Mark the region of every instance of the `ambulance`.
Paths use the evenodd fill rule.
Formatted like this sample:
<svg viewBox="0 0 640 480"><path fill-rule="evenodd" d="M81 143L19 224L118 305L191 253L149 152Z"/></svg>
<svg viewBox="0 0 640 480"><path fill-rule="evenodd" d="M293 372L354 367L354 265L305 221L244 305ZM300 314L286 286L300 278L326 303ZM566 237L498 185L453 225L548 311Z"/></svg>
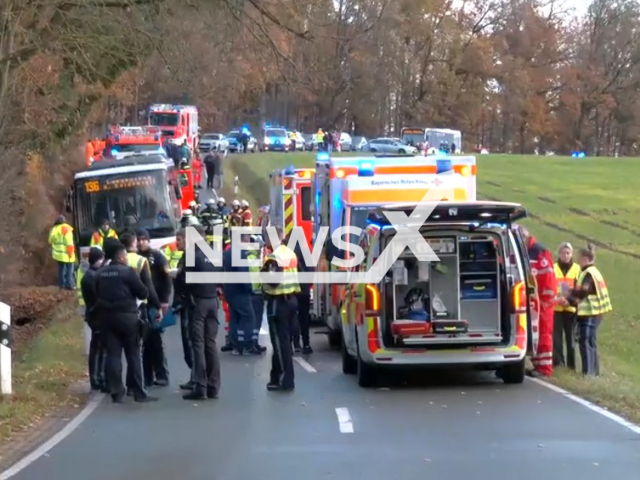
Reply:
<svg viewBox="0 0 640 480"><path fill-rule="evenodd" d="M112 141L111 154L114 159L119 160L134 155L167 155L162 146L160 129L156 127L129 127L113 126L109 129L108 138Z"/></svg>
<svg viewBox="0 0 640 480"><path fill-rule="evenodd" d="M364 261L348 273L342 313L342 369L345 374L356 374L361 388L375 386L382 370L425 368L492 370L507 384L518 384L524 382L526 356L537 352L540 307L535 277L530 265L526 244L516 223L528 215L520 204L482 201L478 202L453 201L434 204L432 213L424 219L412 215L417 204L387 205L369 214L368 225L358 241L364 255ZM422 256L419 248L387 249L399 233L384 213L401 212L408 218L415 218L416 239L429 247L438 258Z"/></svg>
<svg viewBox="0 0 640 480"><path fill-rule="evenodd" d="M340 227L349 226L365 228L369 212L381 205L395 203L420 202L429 189L452 189L456 196L449 201L471 201L476 199L476 157L449 157L443 158L406 155L362 157L330 157L322 152L317 158L314 185L314 244L322 227L329 227L329 236L317 267L319 272L329 272L339 269L330 262L335 255L342 259L347 252L339 250L331 241L330 234ZM313 310L316 317L327 325L330 345L337 348L341 342L341 307L344 300L344 285L315 284L315 299L313 303ZM357 237L351 234L350 243L357 243ZM449 174L445 177L437 174L445 172ZM439 184L446 178L446 185Z"/></svg>
<svg viewBox="0 0 640 480"><path fill-rule="evenodd" d="M285 237L289 235L295 225L302 228L310 250L313 233L312 203L312 192L313 188L312 179L315 169L307 168L295 169L291 166L281 170L276 170L270 174L270 197L269 220L271 225L278 225L282 227Z"/></svg>

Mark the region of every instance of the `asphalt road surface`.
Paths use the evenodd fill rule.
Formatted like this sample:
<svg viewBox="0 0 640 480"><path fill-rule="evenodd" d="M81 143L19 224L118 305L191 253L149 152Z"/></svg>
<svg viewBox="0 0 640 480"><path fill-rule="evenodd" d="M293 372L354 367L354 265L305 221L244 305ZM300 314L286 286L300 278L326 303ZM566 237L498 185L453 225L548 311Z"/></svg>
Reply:
<svg viewBox="0 0 640 480"><path fill-rule="evenodd" d="M341 374L339 353L328 350L325 335L313 335L314 354L307 357L308 363L296 363L296 391L288 394L266 391L271 353L263 357L235 357L223 353L221 398L196 403L183 400L176 386L189 377L181 355L178 327L173 327L167 334L172 386L152 391L161 400L154 404L112 404L108 397L74 432L45 455L12 478L19 480L111 480L123 478L129 480L280 480L289 478L346 480L361 479L471 479L510 480L597 479L636 480L640 478L640 436L610 420L531 381L519 386L508 386L486 373L396 375L387 378L388 387L370 390L358 388L354 377ZM268 344L268 336L261 336L263 344Z"/></svg>

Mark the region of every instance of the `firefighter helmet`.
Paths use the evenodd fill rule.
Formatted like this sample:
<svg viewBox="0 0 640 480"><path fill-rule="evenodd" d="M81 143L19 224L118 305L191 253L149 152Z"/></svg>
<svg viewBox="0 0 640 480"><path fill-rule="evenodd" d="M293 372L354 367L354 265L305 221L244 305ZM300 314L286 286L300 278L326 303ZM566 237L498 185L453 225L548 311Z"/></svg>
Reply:
<svg viewBox="0 0 640 480"><path fill-rule="evenodd" d="M240 203L240 206L244 208L248 208L249 206L249 205L248 201L244 200L243 199Z"/></svg>
<svg viewBox="0 0 640 480"><path fill-rule="evenodd" d="M217 203L220 204L226 205L226 199L225 201L224 197L219 197Z"/></svg>
<svg viewBox="0 0 640 480"><path fill-rule="evenodd" d="M233 200L232 205L235 209L235 207L239 207L240 206L240 202L237 200Z"/></svg>
<svg viewBox="0 0 640 480"><path fill-rule="evenodd" d="M206 206L215 206L216 204L216 200L212 198L208 200L207 200L206 204L208 205Z"/></svg>

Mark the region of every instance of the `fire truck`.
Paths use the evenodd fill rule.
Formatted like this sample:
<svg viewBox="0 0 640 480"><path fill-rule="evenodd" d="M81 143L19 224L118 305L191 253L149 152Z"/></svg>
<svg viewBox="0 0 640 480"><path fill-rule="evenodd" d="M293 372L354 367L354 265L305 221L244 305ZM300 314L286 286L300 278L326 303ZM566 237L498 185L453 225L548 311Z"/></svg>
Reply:
<svg viewBox="0 0 640 480"><path fill-rule="evenodd" d="M163 137L168 138L170 142L180 145L186 140L190 149L194 152L197 145L197 140L199 132L198 119L198 109L194 106L177 105L163 104L154 104L149 107L148 125L152 126L159 127L162 133Z"/></svg>
<svg viewBox="0 0 640 480"><path fill-rule="evenodd" d="M164 156L156 155L134 155L118 160L103 160L95 163L85 171L76 174L69 195L69 206L72 212L75 227L76 243L79 247L81 259L87 259L89 251L91 234L107 219L119 234L128 229L144 228L149 232L152 248L160 248L174 241L182 211L180 203L181 192L177 174L173 162Z"/></svg>
<svg viewBox="0 0 640 480"><path fill-rule="evenodd" d="M312 203L312 177L314 170L309 168L299 169L288 167L281 170L276 170L270 174L271 187L270 192L270 206L269 210L270 224L282 226L285 237L292 232L294 226L302 227L310 249L313 232Z"/></svg>
<svg viewBox="0 0 640 480"><path fill-rule="evenodd" d="M383 205L419 202L429 190L438 189L453 193L454 198L446 198L451 201L474 201L476 197L476 157L451 157L443 158L416 156L331 157L322 152L317 158L314 181L314 243L322 227L328 227L330 233L341 227L350 226L361 228L366 227L368 214L374 209ZM344 289L341 285L316 284L315 288L316 296L313 304L314 314L329 327L329 341L332 346L339 346L341 339L341 325L340 309ZM333 257L345 258L348 253L338 249L328 237L328 247L323 249L318 266L319 273L339 270L331 262ZM348 243L357 244L357 235L351 234ZM443 183L440 173L450 173Z"/></svg>
<svg viewBox="0 0 640 480"><path fill-rule="evenodd" d="M114 159L122 159L132 155L166 155L161 142L161 130L157 127L151 127L145 126L139 127L130 127L112 126L109 130L108 137L111 141L111 153Z"/></svg>

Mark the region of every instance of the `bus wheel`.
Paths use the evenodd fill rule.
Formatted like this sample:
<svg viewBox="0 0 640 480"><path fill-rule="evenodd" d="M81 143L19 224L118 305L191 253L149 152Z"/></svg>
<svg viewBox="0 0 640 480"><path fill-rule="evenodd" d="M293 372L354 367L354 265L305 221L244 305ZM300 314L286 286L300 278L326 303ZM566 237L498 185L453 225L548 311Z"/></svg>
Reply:
<svg viewBox="0 0 640 480"><path fill-rule="evenodd" d="M357 360L349 354L344 341L344 336L341 343L342 355L342 370L344 374L356 374L358 370Z"/></svg>
<svg viewBox="0 0 640 480"><path fill-rule="evenodd" d="M330 347L335 348L337 348L341 346L342 338L341 331L339 330L330 330L329 334L328 335L328 339Z"/></svg>
<svg viewBox="0 0 640 480"><path fill-rule="evenodd" d="M523 384L525 377L525 358L519 362L507 365L501 368L500 376L503 380L505 384Z"/></svg>

